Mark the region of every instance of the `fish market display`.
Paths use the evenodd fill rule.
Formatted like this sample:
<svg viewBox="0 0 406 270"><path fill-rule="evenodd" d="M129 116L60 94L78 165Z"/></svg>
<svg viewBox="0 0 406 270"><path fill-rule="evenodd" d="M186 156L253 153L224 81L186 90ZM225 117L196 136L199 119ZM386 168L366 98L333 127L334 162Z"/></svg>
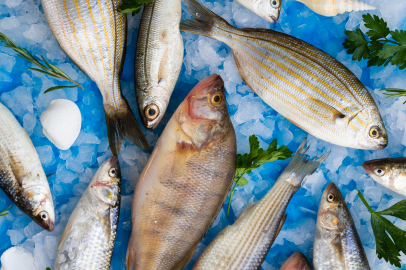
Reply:
<svg viewBox="0 0 406 270"><path fill-rule="evenodd" d="M243 81L269 105L282 115L301 128L313 135L328 142L342 146L363 149L382 149L386 147L388 139L384 125L377 107L373 99L365 87L350 70L329 55L305 42L286 34L267 29L237 29L231 26L224 20L195 0L185 0L186 5L195 19L181 23L181 30L199 34L221 41L231 47L238 70Z"/></svg>
<svg viewBox="0 0 406 270"><path fill-rule="evenodd" d="M307 259L303 254L299 252L295 252L288 258L279 270L311 270L311 268Z"/></svg>
<svg viewBox="0 0 406 270"><path fill-rule="evenodd" d="M95 1L91 3L86 0L67 1L63 0L41 0L43 8L49 26L62 49L79 68L96 83L103 97L103 104L106 116L107 127L111 151L115 156L119 153L122 142L125 137L138 146L149 151L149 146L129 106L120 89L120 77L124 62L123 60L126 43L126 16L116 11L123 1L119 0Z"/></svg>
<svg viewBox="0 0 406 270"><path fill-rule="evenodd" d="M240 4L252 11L266 20L271 23L275 23L278 20L282 4L282 0L237 0Z"/></svg>
<svg viewBox="0 0 406 270"><path fill-rule="evenodd" d="M152 154L137 182L133 196L132 213L132 232L127 251L127 269L146 269L150 270L181 269L187 264L198 244L215 219L223 204L229 191L235 174L236 164L236 141L235 132L229 116L225 96L223 81L219 75L214 74L199 82L180 105L166 126L156 145Z"/></svg>
<svg viewBox="0 0 406 270"><path fill-rule="evenodd" d="M406 197L406 157L399 157L397 158L388 158L372 160L364 162L362 166L372 179L384 186Z"/></svg>
<svg viewBox="0 0 406 270"><path fill-rule="evenodd" d="M301 144L285 169L279 177L275 184L261 200L253 205L248 205L245 210L240 215L233 225L228 226L218 234L214 240L210 243L196 262L193 269L195 270L234 269L261 269L261 266L267 254L283 225L285 218L285 212L290 200L296 192L301 186L302 182L307 176L312 174L327 157L328 153L318 158L311 159L305 155L308 148L304 149L306 138Z"/></svg>
<svg viewBox="0 0 406 270"><path fill-rule="evenodd" d="M179 25L181 17L181 0L156 0L145 6L142 17L138 34L135 61L135 88L140 116L145 127L151 129L155 128L162 119L165 113L173 90L177 81L182 64L183 58L183 41L179 29Z"/></svg>
<svg viewBox="0 0 406 270"><path fill-rule="evenodd" d="M1 102L0 105L0 187L4 192L17 207L43 228L49 231L53 231L55 217L53 201L47 178L43 169L38 155L30 138L14 116Z"/></svg>
<svg viewBox="0 0 406 270"><path fill-rule="evenodd" d="M361 1L353 0L296 0L304 4L313 11L321 15L328 16L336 16L337 14L341 14L345 12L358 11L373 10L377 9L375 7L365 3Z"/></svg>
<svg viewBox="0 0 406 270"><path fill-rule="evenodd" d="M120 169L117 157L113 156L102 164L94 176L87 189L83 194L76 207L71 215L58 244L54 270L71 269L102 269L109 270L116 236L120 207L121 188Z"/></svg>
<svg viewBox="0 0 406 270"><path fill-rule="evenodd" d="M368 263L367 258L353 221L351 214L341 193L334 183L329 183L322 196L317 217L316 231L314 240L313 263L314 270L336 269L339 270L352 270L359 269L367 270L371 269Z"/></svg>
<svg viewBox="0 0 406 270"><path fill-rule="evenodd" d="M58 149L65 150L69 149L73 144L79 135L81 127L81 123L82 119L80 111L77 105L73 102L69 100L65 99L58 99L52 101L47 109L42 113L40 118L43 129L44 134Z"/></svg>

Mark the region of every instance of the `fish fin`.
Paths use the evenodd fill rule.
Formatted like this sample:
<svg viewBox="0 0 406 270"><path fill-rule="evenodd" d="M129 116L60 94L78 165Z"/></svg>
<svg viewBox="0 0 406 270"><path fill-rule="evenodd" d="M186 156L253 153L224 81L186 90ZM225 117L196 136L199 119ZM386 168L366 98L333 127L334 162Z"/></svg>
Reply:
<svg viewBox="0 0 406 270"><path fill-rule="evenodd" d="M283 226L285 221L286 221L287 215L288 214L285 214L280 221L279 225L277 229L276 236L279 234Z"/></svg>
<svg viewBox="0 0 406 270"><path fill-rule="evenodd" d="M338 119L342 119L346 117L343 113L339 112L338 110L327 104L319 100L313 98L309 98L309 104L313 104L311 105L325 118L331 122L336 123L334 122Z"/></svg>
<svg viewBox="0 0 406 270"><path fill-rule="evenodd" d="M239 62L238 57L237 57L235 52L233 52L233 56L236 64L238 73L241 78L247 86L251 88L252 89L253 89L249 83L245 75L246 74L244 74L240 71L244 69L241 68L241 64Z"/></svg>
<svg viewBox="0 0 406 270"><path fill-rule="evenodd" d="M248 202L241 212L236 221L236 222L241 219L242 219L245 214L253 207L255 206L257 202L253 202L254 198L254 195Z"/></svg>
<svg viewBox="0 0 406 270"><path fill-rule="evenodd" d="M106 111L106 118L108 134L111 151L116 157L119 154L121 145L125 137L140 148L150 152L150 148L148 143L141 129L126 100L124 100L125 102L126 109L124 113L119 112L115 112L110 116Z"/></svg>
<svg viewBox="0 0 406 270"><path fill-rule="evenodd" d="M128 245L126 256L126 262L127 270L133 270L135 257L133 245L133 232L130 237L130 239Z"/></svg>

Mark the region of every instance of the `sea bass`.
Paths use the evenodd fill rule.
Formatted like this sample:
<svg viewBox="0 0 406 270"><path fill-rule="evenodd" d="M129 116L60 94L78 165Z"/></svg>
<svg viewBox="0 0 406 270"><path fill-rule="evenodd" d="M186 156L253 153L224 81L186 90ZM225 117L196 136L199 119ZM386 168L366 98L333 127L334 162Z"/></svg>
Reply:
<svg viewBox="0 0 406 270"><path fill-rule="evenodd" d="M186 31L203 35L223 42L230 46L241 77L248 86L276 111L307 132L328 142L342 146L363 149L381 149L386 147L388 139L384 125L377 107L371 95L354 74L338 61L324 52L305 42L286 34L267 29L238 29L231 26L224 20L195 0L184 0L195 19L180 24L180 29Z"/></svg>
<svg viewBox="0 0 406 270"><path fill-rule="evenodd" d="M71 215L60 239L57 249L54 270L63 270L67 269L78 270L103 269L107 270L110 269L111 258L115 242L120 208L121 188L120 169L117 157L113 156L102 164L94 176L88 187L83 194L76 207Z"/></svg>
<svg viewBox="0 0 406 270"><path fill-rule="evenodd" d="M282 0L237 0L239 3L248 9L260 16L266 20L271 23L275 23L279 18L280 13L282 4Z"/></svg>
<svg viewBox="0 0 406 270"><path fill-rule="evenodd" d="M377 182L382 185L406 197L406 157L399 157L397 158L387 158L368 161L363 163L363 167L370 177Z"/></svg>
<svg viewBox="0 0 406 270"><path fill-rule="evenodd" d="M143 123L146 128L153 129L157 126L162 119L165 113L173 90L177 81L183 61L183 41L179 29L179 25L181 17L181 0L154 0L153 2L145 6L139 28L135 58L135 88L139 112Z"/></svg>
<svg viewBox="0 0 406 270"><path fill-rule="evenodd" d="M361 242L354 224L351 214L341 193L334 183L329 183L322 196L318 212L315 237L314 241L313 262L314 270L323 270L327 269L344 270L367 270L371 269Z"/></svg>
<svg viewBox="0 0 406 270"><path fill-rule="evenodd" d="M312 174L327 157L328 153L318 158L309 159L308 155L305 155L308 148L304 149L306 142L306 138L301 144L296 152L274 185L262 199L253 205L245 208L233 225L230 225L223 229L207 247L196 262L193 268L195 270L217 270L230 269L237 270L260 269L263 262L267 254L283 225L285 218L285 212L290 200L300 187L303 181L307 176Z"/></svg>
<svg viewBox="0 0 406 270"><path fill-rule="evenodd" d="M43 228L49 231L53 231L55 217L53 201L47 178L43 169L38 155L30 138L14 116L1 102L0 104L0 187L16 206Z"/></svg>
<svg viewBox="0 0 406 270"><path fill-rule="evenodd" d="M225 200L234 178L236 166L236 135L228 113L225 96L224 83L220 76L213 74L196 85L177 109L166 126L156 145L150 158L139 178L134 191L132 210L132 232L127 251L127 270L156 270L181 269L187 264L198 244L215 219Z"/></svg>
<svg viewBox="0 0 406 270"><path fill-rule="evenodd" d="M310 264L309 263L307 259L303 254L299 252L295 252L288 258L279 270L311 270Z"/></svg>
<svg viewBox="0 0 406 270"><path fill-rule="evenodd" d="M124 136L138 146L149 151L149 145L120 89L120 78L124 62L126 41L126 16L116 11L124 0L108 0L104 1L88 0L40 0L49 26L51 30L62 49L73 62L88 76L96 83L102 95L110 146L112 153L118 155Z"/></svg>

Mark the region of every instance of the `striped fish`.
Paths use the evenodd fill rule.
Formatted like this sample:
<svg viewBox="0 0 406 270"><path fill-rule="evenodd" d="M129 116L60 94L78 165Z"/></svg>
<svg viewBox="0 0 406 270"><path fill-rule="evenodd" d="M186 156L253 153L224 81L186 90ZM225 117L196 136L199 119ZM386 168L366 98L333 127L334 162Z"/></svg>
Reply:
<svg viewBox="0 0 406 270"><path fill-rule="evenodd" d="M286 34L266 29L237 29L231 26L224 20L195 0L184 0L195 19L189 20L179 26L181 30L199 34L221 41L231 47L240 75L244 82L268 104L279 113L304 130L317 137L331 143L343 146L361 149L382 149L386 147L388 139L385 128L376 104L367 90L351 71L335 59L322 51L305 42Z"/></svg>
<svg viewBox="0 0 406 270"><path fill-rule="evenodd" d="M96 83L102 95L111 150L114 155L118 155L124 136L138 146L149 151L149 145L120 89L120 77L124 61L126 38L126 16L116 11L118 7L124 0L42 0L42 5L50 28L62 49L79 68Z"/></svg>

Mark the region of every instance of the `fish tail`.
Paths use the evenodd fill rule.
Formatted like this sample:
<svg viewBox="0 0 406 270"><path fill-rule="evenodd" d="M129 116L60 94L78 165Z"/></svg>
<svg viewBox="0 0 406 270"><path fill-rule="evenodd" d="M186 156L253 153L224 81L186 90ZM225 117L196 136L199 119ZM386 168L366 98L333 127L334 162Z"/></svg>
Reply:
<svg viewBox="0 0 406 270"><path fill-rule="evenodd" d="M126 262L127 270L133 270L133 263L135 259L134 249L133 248L133 234L131 234L130 239L128 245L126 256Z"/></svg>

